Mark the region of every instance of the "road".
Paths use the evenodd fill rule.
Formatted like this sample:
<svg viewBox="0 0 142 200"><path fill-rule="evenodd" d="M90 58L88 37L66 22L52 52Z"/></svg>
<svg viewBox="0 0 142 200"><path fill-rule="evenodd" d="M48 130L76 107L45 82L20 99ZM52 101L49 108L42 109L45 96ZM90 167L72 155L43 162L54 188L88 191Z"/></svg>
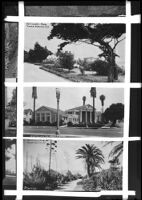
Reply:
<svg viewBox="0 0 142 200"><path fill-rule="evenodd" d="M122 137L123 135L123 128L118 128L102 129L100 128L96 129L82 128L64 127L60 127L60 137L95 137ZM45 136L55 137L56 135L56 127L52 127L46 126L42 127L38 126L24 126L24 136Z"/></svg>
<svg viewBox="0 0 142 200"><path fill-rule="evenodd" d="M3 185L4 189L16 189L16 176L12 175L6 175L4 179L3 180Z"/></svg>
<svg viewBox="0 0 142 200"><path fill-rule="evenodd" d="M41 66L36 65L29 63L24 63L24 81L27 82L37 82L35 81L42 82L66 82L64 81L69 82L69 80L63 78L48 72L41 69L40 68Z"/></svg>
<svg viewBox="0 0 142 200"><path fill-rule="evenodd" d="M62 186L55 190L53 190L58 192L59 191L83 191L82 186L81 185L77 185L77 183L81 181L81 179L77 179L77 180L72 181Z"/></svg>

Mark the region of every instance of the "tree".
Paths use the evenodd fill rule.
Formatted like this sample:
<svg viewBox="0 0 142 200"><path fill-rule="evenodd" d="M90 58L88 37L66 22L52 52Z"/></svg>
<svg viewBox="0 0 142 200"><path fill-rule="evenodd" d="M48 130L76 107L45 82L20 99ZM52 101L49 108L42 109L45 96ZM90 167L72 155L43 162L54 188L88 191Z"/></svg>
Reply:
<svg viewBox="0 0 142 200"><path fill-rule="evenodd" d="M113 104L108 108L107 108L103 114L103 116L108 122L109 120L112 121L112 126L115 126L116 122L116 120L122 120L124 117L124 104L120 103L116 103L118 104Z"/></svg>
<svg viewBox="0 0 142 200"><path fill-rule="evenodd" d="M93 99L93 111L92 122L95 123L95 104L96 92L96 88L94 87L92 87L90 91L90 94Z"/></svg>
<svg viewBox="0 0 142 200"><path fill-rule="evenodd" d="M74 56L71 52L65 51L66 52L61 52L58 54L59 58L59 62L61 67L69 70L69 72L72 68L73 70L74 64L75 60L74 62Z"/></svg>
<svg viewBox="0 0 142 200"><path fill-rule="evenodd" d="M121 154L122 156L123 150L123 142L120 142L120 143L115 146L114 146L109 155L109 157L113 156L114 157L115 156L116 161L120 156Z"/></svg>
<svg viewBox="0 0 142 200"><path fill-rule="evenodd" d="M104 162L104 157L101 150L95 146L94 145L86 144L86 145L81 147L81 148L76 151L77 156L75 157L78 159L84 159L87 167L87 173L89 177L91 177L96 169L96 168L100 169L101 168L101 164L105 163Z"/></svg>
<svg viewBox="0 0 142 200"><path fill-rule="evenodd" d="M52 54L52 52L48 50L46 46L44 47L43 47L40 45L39 44L37 41L34 46L34 49L30 49L28 53L28 55L26 51L24 53L24 59L25 61L34 62L39 62L41 63L44 59L48 58L46 57Z"/></svg>
<svg viewBox="0 0 142 200"><path fill-rule="evenodd" d="M100 95L100 99L102 107L102 112L103 114L103 109L105 97L104 95Z"/></svg>
<svg viewBox="0 0 142 200"><path fill-rule="evenodd" d="M98 76L99 75L105 76L108 75L109 69L109 63L105 61L98 59L96 60L92 63L90 65L91 69L96 72L97 72Z"/></svg>
<svg viewBox="0 0 142 200"><path fill-rule="evenodd" d="M86 101L86 96L84 96L82 97L83 103L84 106Z"/></svg>
<svg viewBox="0 0 142 200"><path fill-rule="evenodd" d="M15 127L16 125L17 111L17 93L16 89L17 88L13 89L12 93L12 97L5 110L5 117L9 117L7 118L11 120L10 121L15 123Z"/></svg>
<svg viewBox="0 0 142 200"><path fill-rule="evenodd" d="M9 154L12 147L12 145L16 145L16 140L6 140L4 144L5 150L5 160L7 161L11 159L11 158L12 157L7 155ZM13 154L14 157L17 155Z"/></svg>
<svg viewBox="0 0 142 200"><path fill-rule="evenodd" d="M62 39L63 41L59 46L59 51L63 49L66 45L73 43L78 43L82 42L99 48L102 52L99 56L100 57L104 57L105 59L109 64L108 81L111 82L118 79L118 73L117 73L115 60L116 56L118 56L115 52L116 47L121 41L125 39L125 37L121 38L121 37L125 32L125 25L123 24L71 24L73 23L66 24L62 24L54 23L52 24L53 28L49 36L48 37L49 40L54 38L55 37L59 39Z"/></svg>

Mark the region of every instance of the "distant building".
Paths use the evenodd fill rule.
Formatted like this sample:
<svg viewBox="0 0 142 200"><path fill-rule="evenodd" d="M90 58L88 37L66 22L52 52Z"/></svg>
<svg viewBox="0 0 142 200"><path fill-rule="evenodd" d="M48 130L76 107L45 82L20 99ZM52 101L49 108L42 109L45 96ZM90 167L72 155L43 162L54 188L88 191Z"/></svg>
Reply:
<svg viewBox="0 0 142 200"><path fill-rule="evenodd" d="M24 121L28 122L29 124L31 122L32 118L33 111L30 109L25 109L24 112Z"/></svg>
<svg viewBox="0 0 142 200"><path fill-rule="evenodd" d="M93 107L89 104L85 105L84 105L67 110L65 112L61 110L59 110L59 120L63 120L65 124L66 123L71 122L74 124L85 123L92 123L93 113ZM48 122L53 123L57 121L57 109L45 106L42 106L35 110L35 122ZM24 111L24 120L29 123L30 123L32 119L32 115L33 113L31 109L27 109L25 110ZM95 122L97 122L101 121L101 112L95 110Z"/></svg>
<svg viewBox="0 0 142 200"><path fill-rule="evenodd" d="M89 104L85 105L84 105L70 109L65 111L65 116L64 114L63 118L66 123L71 122L74 124L77 123L92 123L93 113L93 107ZM101 112L96 111L96 108L95 110L95 122L101 121Z"/></svg>
<svg viewBox="0 0 142 200"><path fill-rule="evenodd" d="M46 106L42 106L36 110L35 113L35 122L48 122L53 123L57 121L57 109L51 108ZM63 115L64 115L64 112L60 110L59 113L59 120L61 120Z"/></svg>

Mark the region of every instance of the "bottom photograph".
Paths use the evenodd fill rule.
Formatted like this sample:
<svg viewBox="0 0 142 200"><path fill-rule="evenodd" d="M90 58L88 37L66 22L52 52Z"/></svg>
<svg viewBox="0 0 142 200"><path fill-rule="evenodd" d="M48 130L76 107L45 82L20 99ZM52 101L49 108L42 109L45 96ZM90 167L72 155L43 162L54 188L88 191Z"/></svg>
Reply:
<svg viewBox="0 0 142 200"><path fill-rule="evenodd" d="M46 140L24 139L24 167L23 190L45 190L50 191L73 192L98 192L104 190L122 190L123 161L123 141L100 141L68 140Z"/></svg>
<svg viewBox="0 0 142 200"><path fill-rule="evenodd" d="M17 155L16 150L16 140L14 139L3 139L4 154L3 161L4 159L3 166L3 183L2 181L3 189L6 190L15 190L17 188L16 179L17 170L16 169L16 159Z"/></svg>

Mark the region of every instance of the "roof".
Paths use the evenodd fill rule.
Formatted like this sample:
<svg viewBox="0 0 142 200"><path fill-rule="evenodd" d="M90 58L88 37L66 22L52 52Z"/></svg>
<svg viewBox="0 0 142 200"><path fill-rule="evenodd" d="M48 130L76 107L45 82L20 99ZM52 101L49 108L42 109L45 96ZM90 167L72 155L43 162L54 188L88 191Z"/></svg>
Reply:
<svg viewBox="0 0 142 200"><path fill-rule="evenodd" d="M32 109L25 109L24 112L24 114L29 114L27 113L32 112Z"/></svg>
<svg viewBox="0 0 142 200"><path fill-rule="evenodd" d="M37 112L42 111L40 112L44 111L48 111L52 112L57 113L57 109L45 106L42 106L38 108L35 112ZM59 109L60 114L64 114L64 111L60 110Z"/></svg>
<svg viewBox="0 0 142 200"><path fill-rule="evenodd" d="M85 104L87 105L78 106L80 107L75 107L71 109L66 110L66 112L71 111L78 110L76 111L85 110L83 111L88 110L93 110L93 106L89 105L91 104ZM95 110L96 110L96 109L95 108Z"/></svg>

